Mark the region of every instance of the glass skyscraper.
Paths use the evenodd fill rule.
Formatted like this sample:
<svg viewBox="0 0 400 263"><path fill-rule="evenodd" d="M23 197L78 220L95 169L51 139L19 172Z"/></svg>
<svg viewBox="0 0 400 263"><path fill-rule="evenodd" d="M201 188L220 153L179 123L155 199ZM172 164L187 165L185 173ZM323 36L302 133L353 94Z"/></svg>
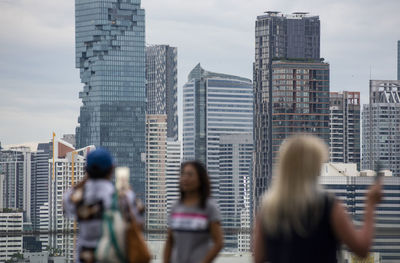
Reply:
<svg viewBox="0 0 400 263"><path fill-rule="evenodd" d="M245 78L224 74L210 72L205 70L198 64L189 74L188 82L183 86L183 160L198 160L206 164L212 180L214 190L218 189L219 159L219 135L226 134L252 133L253 127L253 103L252 84L251 80Z"/></svg>
<svg viewBox="0 0 400 263"><path fill-rule="evenodd" d="M273 80L273 61L280 59L306 59L319 60L320 56L320 21L318 16L312 16L305 13L299 12L291 14L283 14L279 12L266 12L265 14L258 16L255 25L255 60L253 68L254 88L254 143L255 149L253 172L253 208L257 209L259 200L263 193L268 187L271 181L274 151L277 147L272 146L274 142L273 133L274 125L279 124L280 121L273 117L273 105L277 103L273 101L273 97L281 91L274 91L272 82ZM302 111L297 111L292 113L302 117ZM295 83L294 85L301 89L301 85Z"/></svg>
<svg viewBox="0 0 400 263"><path fill-rule="evenodd" d="M177 48L166 45L155 45L146 47L146 82L147 104L147 114L167 114L167 137L176 140L178 139L178 127L177 104Z"/></svg>
<svg viewBox="0 0 400 263"><path fill-rule="evenodd" d="M79 95L82 101L76 139L78 148L90 145L107 148L114 156L118 166L126 166L130 168L131 174L131 183L138 196L144 199L145 181L145 165L143 161L145 153L145 121L146 101L145 78L145 11L141 7L141 0L75 0L76 20L76 67L80 69L81 82L85 85Z"/></svg>

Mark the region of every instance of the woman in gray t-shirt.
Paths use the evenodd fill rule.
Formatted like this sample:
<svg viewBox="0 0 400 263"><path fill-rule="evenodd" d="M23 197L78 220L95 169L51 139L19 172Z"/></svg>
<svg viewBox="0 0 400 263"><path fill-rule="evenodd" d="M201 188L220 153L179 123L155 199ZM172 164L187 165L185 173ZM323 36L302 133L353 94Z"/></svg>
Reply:
<svg viewBox="0 0 400 263"><path fill-rule="evenodd" d="M164 256L164 263L211 263L216 257L223 246L223 236L220 224L220 214L216 204L210 198L210 184L207 171L203 165L196 161L182 163L180 182L180 190L181 196L179 201L173 207L169 219L169 225L168 236L165 247Z"/></svg>

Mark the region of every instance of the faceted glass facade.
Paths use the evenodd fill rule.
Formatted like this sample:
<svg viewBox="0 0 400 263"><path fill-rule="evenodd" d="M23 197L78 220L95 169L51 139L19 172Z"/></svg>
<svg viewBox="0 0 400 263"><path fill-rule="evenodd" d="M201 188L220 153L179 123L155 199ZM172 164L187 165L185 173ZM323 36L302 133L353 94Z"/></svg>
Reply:
<svg viewBox="0 0 400 263"><path fill-rule="evenodd" d="M178 126L177 103L177 48L164 45L156 45L154 46L150 46L146 48L146 82L147 104L147 114L167 114L167 134L168 138L178 139Z"/></svg>
<svg viewBox="0 0 400 263"><path fill-rule="evenodd" d="M145 152L145 119L146 103L145 80L145 12L140 6L141 0L75 0L76 20L76 67L80 69L81 82L85 85L79 95L82 100L79 121L79 127L77 127L77 144L78 148L90 145L107 148L114 156L118 165L130 167L131 174L131 183L138 196L144 199L145 181L145 164L141 158Z"/></svg>

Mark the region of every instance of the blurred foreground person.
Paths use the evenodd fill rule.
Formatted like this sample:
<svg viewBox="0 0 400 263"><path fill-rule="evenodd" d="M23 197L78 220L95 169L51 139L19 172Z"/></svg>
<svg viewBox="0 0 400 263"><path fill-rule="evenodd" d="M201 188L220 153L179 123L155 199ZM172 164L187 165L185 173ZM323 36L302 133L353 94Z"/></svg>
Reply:
<svg viewBox="0 0 400 263"><path fill-rule="evenodd" d="M87 177L81 182L65 193L63 202L65 215L70 218L77 219L79 223L79 235L76 249L77 253L76 262L89 263L96 262L95 253L98 244L106 242L100 242L104 235L104 214L111 210L118 211L121 200L118 198L123 196L125 205L126 214L132 212L132 220L140 224L144 221L140 216L135 201L135 194L129 187L129 183L117 183L118 195L116 189L111 181L114 169L113 159L110 153L104 149L99 148L93 151L88 154L86 167ZM112 245L112 239L105 241L110 243L109 250L120 244L121 248L112 249L112 251L118 250L119 254L123 254L128 247L125 247L125 236L117 235L126 229L115 229L107 228L107 233L112 232L116 240ZM120 216L121 225L125 225L123 216ZM121 262L116 255L114 262ZM119 255L125 257L125 255Z"/></svg>
<svg viewBox="0 0 400 263"><path fill-rule="evenodd" d="M180 199L173 207L169 219L169 230L164 252L164 263L211 263L217 256L223 245L223 236L220 223L220 214L216 205L210 198L210 184L206 168L200 163L196 161L191 161L182 164L181 168L180 187Z"/></svg>
<svg viewBox="0 0 400 263"><path fill-rule="evenodd" d="M342 204L332 196L326 193L318 183L322 163L328 159L328 149L324 142L316 137L305 135L298 135L289 138L281 145L277 173L268 192L264 195L254 231L254 255L256 263L270 262L275 263L303 262L312 263L326 263L337 262L337 253L342 242L353 252L360 257L368 256L374 234L374 209L381 199L381 185L380 180L369 189L365 206L364 217L364 224L361 229L356 229Z"/></svg>

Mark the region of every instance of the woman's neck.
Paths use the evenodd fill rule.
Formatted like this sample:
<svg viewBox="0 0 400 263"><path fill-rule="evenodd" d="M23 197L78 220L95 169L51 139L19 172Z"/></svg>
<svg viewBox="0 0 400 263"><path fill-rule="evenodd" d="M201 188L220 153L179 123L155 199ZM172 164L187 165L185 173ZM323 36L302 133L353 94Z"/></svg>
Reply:
<svg viewBox="0 0 400 263"><path fill-rule="evenodd" d="M192 191L194 192L187 192L185 193L185 197L183 202L185 205L192 206L198 205L200 202L200 197L198 192L196 191Z"/></svg>

